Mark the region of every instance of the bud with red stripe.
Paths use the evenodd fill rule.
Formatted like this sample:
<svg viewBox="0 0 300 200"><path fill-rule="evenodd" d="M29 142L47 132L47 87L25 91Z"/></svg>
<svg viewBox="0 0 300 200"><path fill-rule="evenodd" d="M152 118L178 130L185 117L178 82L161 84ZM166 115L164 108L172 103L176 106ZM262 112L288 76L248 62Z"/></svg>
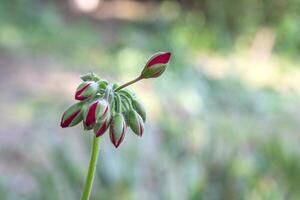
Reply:
<svg viewBox="0 0 300 200"><path fill-rule="evenodd" d="M109 104L107 100L105 99L99 99L97 100L92 102L87 109L84 114L84 122L87 127L89 127L93 126L96 122L96 121L100 121L104 119L108 115L109 111Z"/></svg>
<svg viewBox="0 0 300 200"><path fill-rule="evenodd" d="M144 107L140 102L136 100L132 100L132 105L133 107L139 115L140 115L144 122L146 121L146 111Z"/></svg>
<svg viewBox="0 0 300 200"><path fill-rule="evenodd" d="M110 137L111 141L116 148L121 144L125 136L126 128L126 123L124 118L122 114L120 113L118 113L113 116L110 127Z"/></svg>
<svg viewBox="0 0 300 200"><path fill-rule="evenodd" d="M98 83L93 81L88 81L81 83L76 90L75 97L76 101L77 100L83 101L88 99L94 95L95 94L96 94L98 87Z"/></svg>
<svg viewBox="0 0 300 200"><path fill-rule="evenodd" d="M108 114L105 119L102 120L96 123L94 127L94 132L96 136L97 137L102 136L106 131L109 127L109 126L111 119L110 114Z"/></svg>
<svg viewBox="0 0 300 200"><path fill-rule="evenodd" d="M84 105L80 102L75 104L74 104L67 109L63 114L61 121L61 126L62 128L71 127L77 125L78 123L82 121L83 117L82 105Z"/></svg>
<svg viewBox="0 0 300 200"><path fill-rule="evenodd" d="M142 118L136 111L132 110L131 109L128 113L128 120L129 126L135 134L141 137L143 135L144 129L144 123Z"/></svg>
<svg viewBox="0 0 300 200"><path fill-rule="evenodd" d="M141 78L155 78L161 75L166 69L170 59L171 55L171 53L169 52L161 52L152 56L147 63L143 70L141 74Z"/></svg>

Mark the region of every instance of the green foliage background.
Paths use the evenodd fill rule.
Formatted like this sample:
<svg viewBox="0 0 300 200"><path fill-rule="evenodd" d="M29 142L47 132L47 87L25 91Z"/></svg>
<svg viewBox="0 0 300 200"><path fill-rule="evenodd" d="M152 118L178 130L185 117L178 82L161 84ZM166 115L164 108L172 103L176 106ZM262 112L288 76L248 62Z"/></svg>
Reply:
<svg viewBox="0 0 300 200"><path fill-rule="evenodd" d="M238 0L135 1L129 2L147 9L142 15L134 15L138 10L124 8L126 13L133 12L133 18L113 17L95 17L97 13L82 13L72 10L70 3L52 0L43 1L33 0L1 0L0 5L0 112L0 199L10 200L61 199L79 199L88 165L92 134L82 132L82 127L60 129L59 122L63 110L73 102L74 91L80 82L79 75L92 70L102 77L112 81L124 82L139 74L148 56L158 51L171 51L173 55L171 64L166 73L158 79L143 81L132 87L145 105L149 115L144 136L140 139L128 130L124 143L117 150L111 145L107 133L103 138L92 199L126 200L185 199L193 200L204 199L214 200L223 199L300 199L300 179L299 143L300 117L300 81L299 56L300 50L300 0ZM121 16L118 10L111 9L112 16ZM123 1L101 1L100 7L106 3Z"/></svg>

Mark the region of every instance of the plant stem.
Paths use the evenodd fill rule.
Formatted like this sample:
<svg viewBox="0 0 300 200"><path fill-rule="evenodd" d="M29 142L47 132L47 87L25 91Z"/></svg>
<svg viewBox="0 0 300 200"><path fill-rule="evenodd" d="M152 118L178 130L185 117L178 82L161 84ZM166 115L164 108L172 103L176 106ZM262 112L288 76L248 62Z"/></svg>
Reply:
<svg viewBox="0 0 300 200"><path fill-rule="evenodd" d="M124 84L120 86L114 90L115 92L122 89L123 88L124 88L142 79L144 79L140 76L136 78L135 79Z"/></svg>
<svg viewBox="0 0 300 200"><path fill-rule="evenodd" d="M100 137L98 137L94 136L93 139L92 153L91 155L88 172L86 179L86 180L84 188L82 195L81 200L88 200L91 192L94 177L97 161L98 156L99 152L100 142Z"/></svg>

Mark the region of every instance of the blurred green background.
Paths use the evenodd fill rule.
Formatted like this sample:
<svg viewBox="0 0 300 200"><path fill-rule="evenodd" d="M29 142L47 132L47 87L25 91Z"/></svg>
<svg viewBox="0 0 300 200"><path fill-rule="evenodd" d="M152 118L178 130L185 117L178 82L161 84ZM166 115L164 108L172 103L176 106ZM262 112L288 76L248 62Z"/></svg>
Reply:
<svg viewBox="0 0 300 200"><path fill-rule="evenodd" d="M148 57L158 51L171 51L173 55L169 68L160 78L142 81L131 87L144 103L148 113L148 120L143 138L137 137L129 130L122 145L117 150L110 144L108 133L104 135L91 199L104 200L221 200L300 199L300 136L300 70L299 66L300 40L300 0L171 0L167 1L97 0L0 0L0 112L0 200L67 200L80 199L89 159L92 134L83 131L81 126L62 130L59 125L62 113L73 101L74 92L80 81L80 74L91 71L110 81L124 83L139 74Z"/></svg>

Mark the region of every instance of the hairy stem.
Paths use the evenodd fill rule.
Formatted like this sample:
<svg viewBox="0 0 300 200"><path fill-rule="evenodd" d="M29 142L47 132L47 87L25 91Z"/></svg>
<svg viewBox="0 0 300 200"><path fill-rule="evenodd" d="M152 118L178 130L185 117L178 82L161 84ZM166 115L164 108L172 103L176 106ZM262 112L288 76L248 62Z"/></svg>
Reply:
<svg viewBox="0 0 300 200"><path fill-rule="evenodd" d="M140 76L136 78L135 79L124 84L115 89L115 92L122 89L123 88L124 88L142 79L144 79Z"/></svg>
<svg viewBox="0 0 300 200"><path fill-rule="evenodd" d="M98 137L94 136L93 139L92 153L91 155L88 172L86 179L86 180L84 188L82 195L81 200L88 200L91 192L94 176L97 162L98 154L99 154L100 142L100 137Z"/></svg>

